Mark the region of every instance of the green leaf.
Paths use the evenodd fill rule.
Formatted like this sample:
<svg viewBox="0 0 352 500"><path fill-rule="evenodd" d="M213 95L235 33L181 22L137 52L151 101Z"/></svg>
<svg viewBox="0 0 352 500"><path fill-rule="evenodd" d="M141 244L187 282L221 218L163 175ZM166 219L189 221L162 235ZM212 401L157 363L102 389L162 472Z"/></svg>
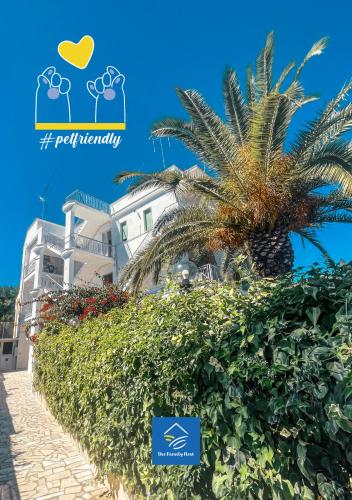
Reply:
<svg viewBox="0 0 352 500"><path fill-rule="evenodd" d="M335 495L335 489L333 485L333 484L326 482L326 478L323 474L319 473L318 475L317 473L317 480L319 493L320 493L324 500L332 500L336 498Z"/></svg>
<svg viewBox="0 0 352 500"><path fill-rule="evenodd" d="M345 372L345 368L344 367L341 363L337 362L326 363L326 367L329 371L332 377L334 377L336 380L341 381L344 379Z"/></svg>
<svg viewBox="0 0 352 500"><path fill-rule="evenodd" d="M316 326L321 313L321 311L320 307L313 307L308 309L307 308L306 313L307 315L310 319L313 324L314 328Z"/></svg>
<svg viewBox="0 0 352 500"><path fill-rule="evenodd" d="M331 404L325 408L329 419L331 419L343 430L349 433L352 433L352 421L347 418L342 412L341 407L337 404Z"/></svg>
<svg viewBox="0 0 352 500"><path fill-rule="evenodd" d="M297 456L298 454L297 464L301 472L305 478L309 481L312 486L315 482L314 479L312 467L309 460L307 458L307 453L306 444L300 441L297 446Z"/></svg>
<svg viewBox="0 0 352 500"><path fill-rule="evenodd" d="M327 385L323 382L319 382L318 384L314 386L313 391L314 395L320 400L324 399L324 398L327 394L329 390Z"/></svg>

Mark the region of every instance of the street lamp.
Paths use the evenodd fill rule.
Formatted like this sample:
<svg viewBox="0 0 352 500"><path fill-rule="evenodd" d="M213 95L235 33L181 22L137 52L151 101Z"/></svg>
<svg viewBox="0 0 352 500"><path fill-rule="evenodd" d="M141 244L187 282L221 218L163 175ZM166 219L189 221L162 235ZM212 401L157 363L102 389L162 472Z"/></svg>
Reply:
<svg viewBox="0 0 352 500"><path fill-rule="evenodd" d="M179 262L174 266L173 273L174 275L178 276L179 281L181 289L185 290L189 290L192 286L191 282L195 277L198 271L197 266L191 261L185 259Z"/></svg>

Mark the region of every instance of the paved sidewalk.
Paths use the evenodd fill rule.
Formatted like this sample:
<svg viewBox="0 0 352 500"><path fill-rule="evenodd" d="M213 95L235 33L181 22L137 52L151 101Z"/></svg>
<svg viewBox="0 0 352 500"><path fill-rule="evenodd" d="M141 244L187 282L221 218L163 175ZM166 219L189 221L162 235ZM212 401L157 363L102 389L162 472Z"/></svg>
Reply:
<svg viewBox="0 0 352 500"><path fill-rule="evenodd" d="M94 482L94 474L92 468L69 437L64 433L51 415L42 407L40 402L31 392L31 376L26 372L12 372L8 373L0 373L0 500L36 500L57 499L64 500L105 498L106 488L98 485Z"/></svg>

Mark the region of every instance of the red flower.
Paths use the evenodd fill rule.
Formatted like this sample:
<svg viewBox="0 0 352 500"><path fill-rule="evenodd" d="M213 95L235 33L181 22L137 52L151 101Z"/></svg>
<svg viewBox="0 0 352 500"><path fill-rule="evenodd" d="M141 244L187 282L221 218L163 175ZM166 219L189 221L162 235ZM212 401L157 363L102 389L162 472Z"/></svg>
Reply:
<svg viewBox="0 0 352 500"><path fill-rule="evenodd" d="M115 294L110 294L110 297L113 302L116 302L118 300L118 296Z"/></svg>
<svg viewBox="0 0 352 500"><path fill-rule="evenodd" d="M101 301L102 306L103 305L107 304L108 300L107 298L103 298Z"/></svg>
<svg viewBox="0 0 352 500"><path fill-rule="evenodd" d="M88 298L84 301L88 304L95 304L97 302L97 298L95 297L90 297Z"/></svg>
<svg viewBox="0 0 352 500"><path fill-rule="evenodd" d="M45 312L52 307L52 304L47 302L43 304L40 310L40 312Z"/></svg>
<svg viewBox="0 0 352 500"><path fill-rule="evenodd" d="M34 343L36 343L38 339L38 336L35 334L34 334L30 336L30 340Z"/></svg>
<svg viewBox="0 0 352 500"><path fill-rule="evenodd" d="M94 306L88 306L84 308L82 313L79 317L80 320L84 319L84 318L90 314L92 314L92 315L97 313L97 308Z"/></svg>

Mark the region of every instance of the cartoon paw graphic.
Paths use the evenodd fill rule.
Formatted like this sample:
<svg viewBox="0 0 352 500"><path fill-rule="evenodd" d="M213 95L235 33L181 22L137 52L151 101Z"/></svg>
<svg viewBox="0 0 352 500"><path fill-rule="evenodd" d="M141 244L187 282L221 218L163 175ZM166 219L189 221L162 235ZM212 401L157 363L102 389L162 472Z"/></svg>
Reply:
<svg viewBox="0 0 352 500"><path fill-rule="evenodd" d="M121 122L125 123L126 119L125 112L125 99L124 88L125 77L113 66L107 66L105 73L94 81L87 81L87 87L88 91L95 100L94 121L101 123L116 123Z"/></svg>
<svg viewBox="0 0 352 500"><path fill-rule="evenodd" d="M54 123L54 122L58 123L71 122L71 112L70 107L69 92L71 88L71 84L69 79L61 77L54 66L50 66L43 71L37 78L38 86L37 86L35 102L35 122Z"/></svg>

